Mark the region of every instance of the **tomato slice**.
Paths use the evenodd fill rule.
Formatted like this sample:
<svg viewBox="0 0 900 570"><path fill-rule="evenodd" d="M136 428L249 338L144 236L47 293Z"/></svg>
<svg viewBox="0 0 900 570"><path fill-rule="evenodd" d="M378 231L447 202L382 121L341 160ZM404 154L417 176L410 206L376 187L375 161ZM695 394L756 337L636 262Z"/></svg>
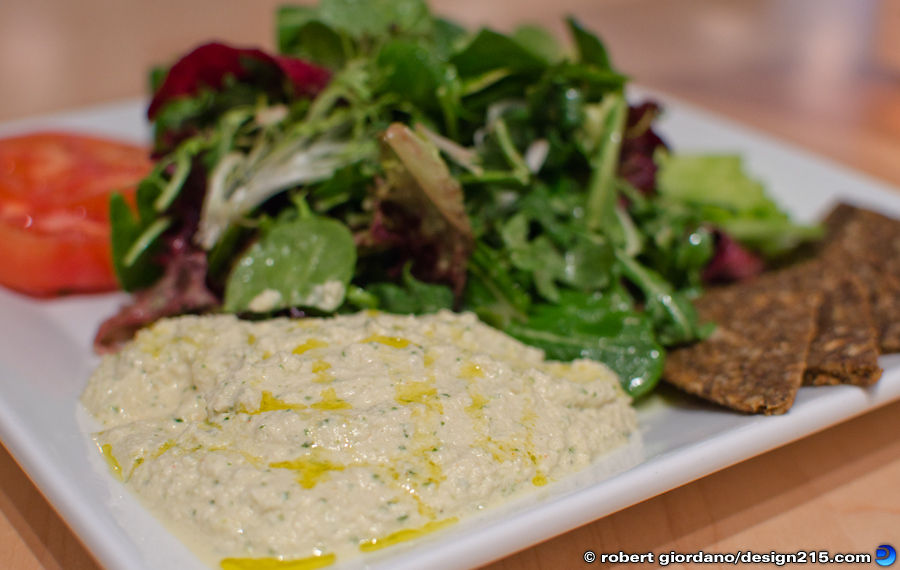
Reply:
<svg viewBox="0 0 900 570"><path fill-rule="evenodd" d="M111 258L108 206L110 192L120 191L132 202L137 183L149 173L152 167L148 149L105 139L59 132L43 132L0 140L0 285L35 296L47 296L72 292L95 292L113 290L117 285Z"/></svg>

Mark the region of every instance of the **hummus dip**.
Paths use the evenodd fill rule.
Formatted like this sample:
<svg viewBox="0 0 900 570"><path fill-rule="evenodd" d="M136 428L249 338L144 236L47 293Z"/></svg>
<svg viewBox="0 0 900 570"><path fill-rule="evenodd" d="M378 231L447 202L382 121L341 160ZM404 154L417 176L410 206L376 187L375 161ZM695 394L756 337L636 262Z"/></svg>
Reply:
<svg viewBox="0 0 900 570"><path fill-rule="evenodd" d="M278 560L308 560L311 568L413 538L588 466L596 457L626 442L636 423L635 414L613 371L589 359L565 363L545 361L542 353L480 322L474 315L447 312L417 317L366 312L334 318L249 322L227 315L167 319L144 330L121 353L106 356L83 392L82 402L104 429L93 436L112 469L143 502L209 562L227 568L253 568L255 559L266 567Z"/></svg>

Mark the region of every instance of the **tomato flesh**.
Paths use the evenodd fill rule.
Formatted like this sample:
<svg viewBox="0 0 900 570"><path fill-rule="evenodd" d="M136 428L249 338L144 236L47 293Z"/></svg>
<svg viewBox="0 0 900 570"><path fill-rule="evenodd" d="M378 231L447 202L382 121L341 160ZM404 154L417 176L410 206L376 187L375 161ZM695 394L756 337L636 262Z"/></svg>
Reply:
<svg viewBox="0 0 900 570"><path fill-rule="evenodd" d="M0 285L35 296L47 296L72 292L95 292L113 290L117 285L111 258L108 206L110 192L120 191L133 201L135 184L149 173L152 163L146 148L98 138L65 133L48 132L0 139Z"/></svg>

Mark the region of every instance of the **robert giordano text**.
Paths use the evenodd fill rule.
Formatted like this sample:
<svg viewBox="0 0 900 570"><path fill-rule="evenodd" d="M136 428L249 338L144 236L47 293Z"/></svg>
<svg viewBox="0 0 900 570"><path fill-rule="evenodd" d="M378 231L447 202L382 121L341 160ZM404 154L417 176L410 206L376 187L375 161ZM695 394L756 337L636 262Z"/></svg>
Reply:
<svg viewBox="0 0 900 570"><path fill-rule="evenodd" d="M586 563L646 563L664 566L674 563L684 563L773 564L777 566L800 563L871 563L873 559L871 553L833 553L822 550L797 551L788 553L772 551L765 553L759 553L751 551L740 551L733 553L712 553L700 551L693 553L680 553L673 551L665 553L626 553L621 551L614 553L596 553L588 549L582 557Z"/></svg>

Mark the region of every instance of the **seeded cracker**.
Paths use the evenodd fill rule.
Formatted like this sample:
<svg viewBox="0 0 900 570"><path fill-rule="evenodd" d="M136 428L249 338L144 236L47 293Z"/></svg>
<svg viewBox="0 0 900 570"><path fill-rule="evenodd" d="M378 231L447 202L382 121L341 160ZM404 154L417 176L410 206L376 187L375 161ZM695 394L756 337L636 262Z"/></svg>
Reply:
<svg viewBox="0 0 900 570"><path fill-rule="evenodd" d="M705 341L671 351L666 360L664 379L686 391L736 410L750 413L781 414L789 409L803 380L809 346L814 333L816 312L822 300L821 293L778 291L766 286L754 287L745 285L709 290L698 302L697 307L701 319L720 323L715 332Z"/></svg>
<svg viewBox="0 0 900 570"><path fill-rule="evenodd" d="M825 223L829 230L829 237L822 250L822 259L831 272L838 274L852 274L858 277L866 290L878 338L879 348L882 353L900 352L900 222L872 211L841 204L827 216Z"/></svg>
<svg viewBox="0 0 900 570"><path fill-rule="evenodd" d="M866 386L873 384L880 378L882 371L877 362L878 354L877 333L874 326L866 290L860 279L852 275L842 275L832 268L817 260L796 265L786 269L768 274L749 286L756 287L768 286L776 290L789 290L802 294L821 291L823 296L821 304L816 314L815 332L810 345L806 371L804 375L804 385L824 385L847 384Z"/></svg>
<svg viewBox="0 0 900 570"><path fill-rule="evenodd" d="M873 384L881 377L882 371L877 362L878 354L877 333L874 326L865 287L856 276L847 276L842 278L830 279L824 288L823 302L818 311L815 337L810 347L807 369L804 376L804 385L822 385L847 384L866 386Z"/></svg>

